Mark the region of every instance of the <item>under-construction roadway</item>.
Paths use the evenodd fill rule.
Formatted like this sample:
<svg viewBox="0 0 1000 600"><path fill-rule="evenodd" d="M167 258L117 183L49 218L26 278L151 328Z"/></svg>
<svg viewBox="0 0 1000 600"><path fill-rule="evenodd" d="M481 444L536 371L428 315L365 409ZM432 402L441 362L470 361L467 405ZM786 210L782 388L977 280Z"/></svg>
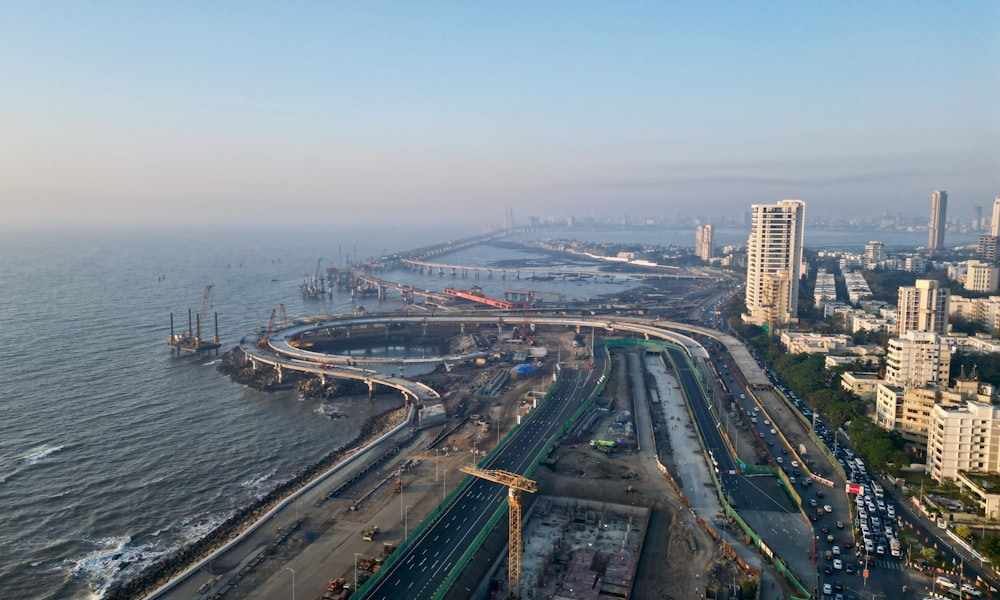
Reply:
<svg viewBox="0 0 1000 600"><path fill-rule="evenodd" d="M460 565L464 554L473 547L473 542L497 512L503 510L508 493L507 487L473 477L438 516L419 536L399 551L404 553L380 572L377 579L361 590L361 598L385 599L434 597L446 584L453 570ZM598 356L593 370L563 370L547 399L499 450L481 464L481 468L503 470L524 475L584 399L589 396L604 378L607 365L604 357Z"/></svg>

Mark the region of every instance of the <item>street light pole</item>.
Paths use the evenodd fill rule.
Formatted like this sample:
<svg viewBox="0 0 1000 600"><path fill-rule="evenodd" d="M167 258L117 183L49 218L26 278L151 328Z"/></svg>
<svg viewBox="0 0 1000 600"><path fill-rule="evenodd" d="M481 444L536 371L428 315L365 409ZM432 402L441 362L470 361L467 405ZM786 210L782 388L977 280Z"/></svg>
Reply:
<svg viewBox="0 0 1000 600"><path fill-rule="evenodd" d="M289 567L286 567L286 570L290 571L292 574L292 600L295 600L295 570Z"/></svg>

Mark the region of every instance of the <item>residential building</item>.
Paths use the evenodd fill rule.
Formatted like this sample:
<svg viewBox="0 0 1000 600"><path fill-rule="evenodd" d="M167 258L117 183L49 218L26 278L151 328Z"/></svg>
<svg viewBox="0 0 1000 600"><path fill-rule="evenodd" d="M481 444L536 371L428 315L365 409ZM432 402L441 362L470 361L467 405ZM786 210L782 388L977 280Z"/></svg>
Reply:
<svg viewBox="0 0 1000 600"><path fill-rule="evenodd" d="M872 293L861 271L851 271L849 272L844 272L845 285L847 289L850 302L855 305L859 304L863 300L871 297Z"/></svg>
<svg viewBox="0 0 1000 600"><path fill-rule="evenodd" d="M865 246L863 265L864 269L869 270L875 270L878 266L885 258L885 254L884 243L877 241L869 241Z"/></svg>
<svg viewBox="0 0 1000 600"><path fill-rule="evenodd" d="M747 247L747 273L746 302L748 314L744 315L744 321L755 324L782 327L797 320L799 282L801 277L805 203L800 200L782 200L775 204L752 205L752 225Z"/></svg>
<svg viewBox="0 0 1000 600"><path fill-rule="evenodd" d="M986 262L977 260L970 260L967 264L965 287L968 291L987 292L992 292L997 290L998 282L1000 278L1000 268Z"/></svg>
<svg viewBox="0 0 1000 600"><path fill-rule="evenodd" d="M901 337L907 332L912 331L937 333L942 335L948 332L948 304L949 290L940 287L939 282L932 280L917 280L914 286L908 286L900 287L898 291L897 312L896 324L897 322L896 336Z"/></svg>
<svg viewBox="0 0 1000 600"><path fill-rule="evenodd" d="M841 375L841 387L844 389L853 393L866 402L871 401L876 399L877 388L880 381L876 373L852 372L848 371Z"/></svg>
<svg viewBox="0 0 1000 600"><path fill-rule="evenodd" d="M927 445L928 433L931 423L931 416L935 406L960 406L964 399L962 394L956 391L946 390L936 386L909 388L888 385L881 383L876 386L876 409L875 420L879 426L889 431L898 431L905 440L923 449Z"/></svg>
<svg viewBox="0 0 1000 600"><path fill-rule="evenodd" d="M887 351L885 381L887 385L906 388L930 385L946 385L949 377L951 354L950 349L936 333L909 331L902 337L889 340Z"/></svg>
<svg viewBox="0 0 1000 600"><path fill-rule="evenodd" d="M817 272L814 290L814 299L817 306L825 302L835 301L837 296L836 292L835 279L834 275L828 272L821 267Z"/></svg>
<svg viewBox="0 0 1000 600"><path fill-rule="evenodd" d="M833 352L843 351L851 345L850 339L847 335L839 334L821 334L812 332L802 333L783 331L779 340L789 353L820 353L825 354Z"/></svg>
<svg viewBox="0 0 1000 600"><path fill-rule="evenodd" d="M997 236L987 235L979 236L977 246L977 256L984 261L995 265L998 261L997 247L999 238Z"/></svg>
<svg viewBox="0 0 1000 600"><path fill-rule="evenodd" d="M984 402L970 401L959 407L934 406L928 434L927 461L928 472L937 482L947 478L957 478L961 471L1000 472L1000 406Z"/></svg>
<svg viewBox="0 0 1000 600"><path fill-rule="evenodd" d="M696 231L695 254L702 260L707 262L713 258L714 244L714 233L713 226L709 224L697 227Z"/></svg>
<svg viewBox="0 0 1000 600"><path fill-rule="evenodd" d="M990 331L1000 328L1000 296L990 296L986 298L967 298L959 296L952 296L949 300L949 312L951 317L957 317L981 325Z"/></svg>
<svg viewBox="0 0 1000 600"><path fill-rule="evenodd" d="M932 194L932 202L929 225L929 234L928 249L932 251L943 249L944 243L946 224L947 200L947 191L935 190Z"/></svg>

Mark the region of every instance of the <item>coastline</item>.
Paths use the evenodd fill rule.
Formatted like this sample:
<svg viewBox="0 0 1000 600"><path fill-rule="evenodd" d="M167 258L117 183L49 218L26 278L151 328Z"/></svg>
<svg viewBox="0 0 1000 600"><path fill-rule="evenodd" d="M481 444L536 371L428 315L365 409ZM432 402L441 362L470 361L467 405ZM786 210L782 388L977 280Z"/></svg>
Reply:
<svg viewBox="0 0 1000 600"><path fill-rule="evenodd" d="M361 448L375 440L405 421L409 409L405 406L385 411L367 418L356 437L312 464L302 468L290 479L278 485L257 501L239 509L228 519L201 538L175 551L172 555L149 567L133 578L109 589L104 597L105 600L123 600L147 597L182 574L193 565L233 540L256 523L266 514L289 497L310 485L316 479L354 454Z"/></svg>

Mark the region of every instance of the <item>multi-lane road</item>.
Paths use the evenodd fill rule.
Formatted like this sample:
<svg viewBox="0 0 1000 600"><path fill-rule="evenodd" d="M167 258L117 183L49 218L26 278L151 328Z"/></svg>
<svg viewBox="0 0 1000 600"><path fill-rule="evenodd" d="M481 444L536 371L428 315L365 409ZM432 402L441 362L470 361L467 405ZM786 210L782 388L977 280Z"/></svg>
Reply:
<svg viewBox="0 0 1000 600"><path fill-rule="evenodd" d="M477 535L485 529L489 521L506 500L508 490L501 485L474 478L420 535L416 540L400 550L401 555L379 572L377 578L362 590L361 598L374 599L429 598L437 592L456 568L460 568L462 556L471 546ZM573 413L604 379L608 361L598 354L593 369L562 370L548 397L513 436L481 467L524 474Z"/></svg>

